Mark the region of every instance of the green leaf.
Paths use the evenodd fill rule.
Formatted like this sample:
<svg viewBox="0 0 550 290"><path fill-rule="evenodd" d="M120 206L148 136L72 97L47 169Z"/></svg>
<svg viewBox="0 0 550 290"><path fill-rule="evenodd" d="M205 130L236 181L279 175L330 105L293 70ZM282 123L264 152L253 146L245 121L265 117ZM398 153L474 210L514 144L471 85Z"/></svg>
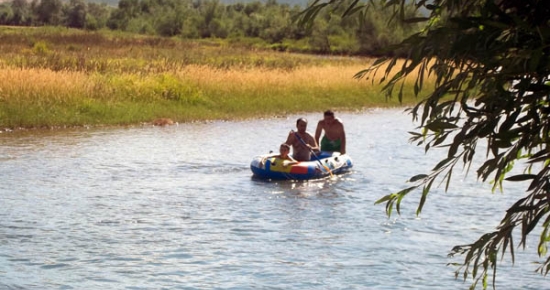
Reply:
<svg viewBox="0 0 550 290"><path fill-rule="evenodd" d="M390 59L387 57L383 57L376 59L376 61L370 66L372 67L376 67L381 65L387 62Z"/></svg>
<svg viewBox="0 0 550 290"><path fill-rule="evenodd" d="M376 201L375 202L374 204L376 205L390 200L394 198L395 195L393 193L391 194L385 195L385 196L381 198Z"/></svg>
<svg viewBox="0 0 550 290"><path fill-rule="evenodd" d="M398 99L401 104L403 100L403 91L404 83L402 83L402 86L401 84L400 89L398 95Z"/></svg>
<svg viewBox="0 0 550 290"><path fill-rule="evenodd" d="M411 131L410 131L407 133L414 136L412 137L422 137L423 135L417 132Z"/></svg>
<svg viewBox="0 0 550 290"><path fill-rule="evenodd" d="M370 69L364 69L366 70L362 70L356 73L353 77L353 78L357 79L361 79L365 77L365 75L373 71Z"/></svg>
<svg viewBox="0 0 550 290"><path fill-rule="evenodd" d="M442 130L459 128L458 127L456 124L442 121L435 121L425 125L424 127L431 131L438 132Z"/></svg>
<svg viewBox="0 0 550 290"><path fill-rule="evenodd" d="M439 145L444 142L449 135L449 133L445 133L435 138L435 141L432 146L435 147Z"/></svg>
<svg viewBox="0 0 550 290"><path fill-rule="evenodd" d="M458 148L462 143L464 140L464 135L465 137L464 130L462 130L456 135L455 136L452 143L451 144L448 151L448 158L453 158L456 154L458 150Z"/></svg>
<svg viewBox="0 0 550 290"><path fill-rule="evenodd" d="M300 19L298 23L299 26L305 26L309 28L313 25L313 19L315 19L322 9L326 7L330 3L326 3L316 4L320 2L320 0L319 0L315 0L310 6L303 11L298 14L297 19Z"/></svg>
<svg viewBox="0 0 550 290"><path fill-rule="evenodd" d="M547 155L550 153L548 150L542 150L532 155L530 158L538 158L542 156Z"/></svg>
<svg viewBox="0 0 550 290"><path fill-rule="evenodd" d="M396 201L396 210L399 215L401 214L400 210L401 202L404 197L407 194L403 194L399 195Z"/></svg>
<svg viewBox="0 0 550 290"><path fill-rule="evenodd" d="M415 17L411 18L405 19L402 21L405 23L413 24L414 23L425 22L429 20L431 18L423 17Z"/></svg>
<svg viewBox="0 0 550 290"><path fill-rule="evenodd" d="M550 238L549 234L548 236L547 233L549 228L547 227L545 227L540 235L540 237L538 247L538 252L539 256L545 256L547 253L548 248L547 247L547 243L549 242Z"/></svg>
<svg viewBox="0 0 550 290"><path fill-rule="evenodd" d="M413 187L409 187L400 191L396 193L395 192L395 196L405 195L407 194L411 191L417 188L417 186L411 186Z"/></svg>
<svg viewBox="0 0 550 290"><path fill-rule="evenodd" d="M536 177L536 175L530 174L522 174L518 175L510 176L504 180L516 182L521 181L529 180L537 178Z"/></svg>
<svg viewBox="0 0 550 290"><path fill-rule="evenodd" d="M393 208L393 204L397 201L397 206L399 206L401 199L411 191L418 187L417 186L413 186L404 189L398 192L387 195L376 201L375 204L379 204L385 202L386 202L386 212L388 216L391 216L392 208Z"/></svg>
<svg viewBox="0 0 550 290"><path fill-rule="evenodd" d="M530 52L529 65L529 70L532 71L536 71L536 70L539 65L540 61L543 56L543 52L541 47L540 49Z"/></svg>
<svg viewBox="0 0 550 290"><path fill-rule="evenodd" d="M452 173L452 167L447 173L447 178L445 188L445 192L447 192L450 184Z"/></svg>
<svg viewBox="0 0 550 290"><path fill-rule="evenodd" d="M433 171L437 171L452 160L454 159L452 158L447 158L445 159L440 161L432 170Z"/></svg>
<svg viewBox="0 0 550 290"><path fill-rule="evenodd" d="M550 159L549 156L543 156L545 155L541 156L537 158L531 157L527 162L531 164L541 162L545 162L549 160Z"/></svg>
<svg viewBox="0 0 550 290"><path fill-rule="evenodd" d="M386 3L385 8L386 8L396 5L400 4L402 0L390 0Z"/></svg>
<svg viewBox="0 0 550 290"><path fill-rule="evenodd" d="M416 213L417 216L420 215L426 200L429 192L433 183L434 179L432 179L428 184L424 186L419 204L417 208Z"/></svg>
<svg viewBox="0 0 550 290"><path fill-rule="evenodd" d="M494 141L494 146L496 146L498 148L508 148L513 146L513 145L510 140L509 140L498 139Z"/></svg>
<svg viewBox="0 0 550 290"><path fill-rule="evenodd" d="M429 176L426 174L420 174L416 175L412 177L407 181L409 182L415 182L419 180L425 179L425 178Z"/></svg>
<svg viewBox="0 0 550 290"><path fill-rule="evenodd" d="M354 9L357 4L358 4L359 0L354 0L348 7L344 13L342 15L343 18L352 14L358 10Z"/></svg>

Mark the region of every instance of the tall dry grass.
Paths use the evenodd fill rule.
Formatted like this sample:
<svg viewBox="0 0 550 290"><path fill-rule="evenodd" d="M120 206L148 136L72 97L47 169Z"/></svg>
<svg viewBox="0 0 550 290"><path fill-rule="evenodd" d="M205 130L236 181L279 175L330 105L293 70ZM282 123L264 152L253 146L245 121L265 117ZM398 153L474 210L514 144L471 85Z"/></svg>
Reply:
<svg viewBox="0 0 550 290"><path fill-rule="evenodd" d="M231 119L282 115L306 111L318 111L327 109L356 110L368 107L402 106L395 98L386 99L377 81L353 79L357 72L368 67L373 60L341 57L325 57L260 51L209 44L188 43L177 40L158 40L139 37L96 34L90 35L96 44L87 41L85 32L46 30L42 34L22 29L20 33L11 31L9 36L3 35L6 52L0 56L0 127L41 127L106 124L128 124L151 121L164 116L181 122L212 119ZM417 101L412 96L412 84L407 83L404 104L411 104Z"/></svg>

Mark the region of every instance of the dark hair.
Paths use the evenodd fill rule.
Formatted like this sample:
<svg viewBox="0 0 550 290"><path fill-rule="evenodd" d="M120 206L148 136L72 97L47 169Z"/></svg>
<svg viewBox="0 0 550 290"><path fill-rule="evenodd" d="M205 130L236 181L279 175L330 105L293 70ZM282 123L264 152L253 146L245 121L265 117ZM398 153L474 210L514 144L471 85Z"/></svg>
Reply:
<svg viewBox="0 0 550 290"><path fill-rule="evenodd" d="M285 143L283 143L279 146L284 147L289 150L290 150L290 145Z"/></svg>
<svg viewBox="0 0 550 290"><path fill-rule="evenodd" d="M299 118L298 120L297 118L296 125L298 125L300 121L302 121L306 123L307 124L308 123L307 119L303 118Z"/></svg>
<svg viewBox="0 0 550 290"><path fill-rule="evenodd" d="M334 117L334 112L330 110L328 110L324 112L324 116L327 116Z"/></svg>

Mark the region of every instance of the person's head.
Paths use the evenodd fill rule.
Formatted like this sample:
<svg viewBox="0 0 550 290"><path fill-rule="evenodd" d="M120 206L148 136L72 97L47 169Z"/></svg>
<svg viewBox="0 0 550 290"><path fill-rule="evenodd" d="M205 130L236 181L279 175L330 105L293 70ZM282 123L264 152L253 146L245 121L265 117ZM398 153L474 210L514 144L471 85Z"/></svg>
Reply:
<svg viewBox="0 0 550 290"><path fill-rule="evenodd" d="M296 123L296 127L299 132L302 133L306 131L307 127L307 119L303 118L299 118Z"/></svg>
<svg viewBox="0 0 550 290"><path fill-rule="evenodd" d="M284 143L280 145L280 153L282 157L286 157L289 154L290 150L290 145L289 145L285 143Z"/></svg>
<svg viewBox="0 0 550 290"><path fill-rule="evenodd" d="M335 117L334 116L334 112L330 110L328 110L324 112L324 121L329 124L330 124L334 121Z"/></svg>

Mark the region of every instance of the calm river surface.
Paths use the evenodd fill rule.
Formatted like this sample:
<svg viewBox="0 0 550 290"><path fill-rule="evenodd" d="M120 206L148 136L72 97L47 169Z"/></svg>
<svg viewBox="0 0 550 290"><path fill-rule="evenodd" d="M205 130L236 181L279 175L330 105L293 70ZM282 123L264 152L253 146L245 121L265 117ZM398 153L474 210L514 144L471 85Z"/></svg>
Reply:
<svg viewBox="0 0 550 290"><path fill-rule="evenodd" d="M296 118L189 124L163 128L155 127L108 128L0 133L0 289L382 289L467 289L469 284L455 278L450 262L461 262L462 258L448 258L447 254L454 245L473 242L481 233L493 229L503 215L504 209L522 194L521 187L507 187L504 193L491 194L490 185L475 181L475 172L454 182L450 192L434 191L420 217L415 216L418 192L406 200L400 216L386 217L383 205L373 205L384 194L404 188L409 177L425 172L436 164L441 154L424 155L423 149L408 143L408 132L414 128L409 117L400 110L374 110L363 112L339 114L345 122L348 136L348 152L354 160L354 171L338 178L307 182L265 182L252 179L249 165L253 156L275 150L294 126ZM537 237L532 236L525 251L517 249L516 264L512 266L508 255L502 262L497 283L498 289L549 289L548 280L535 273ZM321 114L307 114L312 133Z"/></svg>

